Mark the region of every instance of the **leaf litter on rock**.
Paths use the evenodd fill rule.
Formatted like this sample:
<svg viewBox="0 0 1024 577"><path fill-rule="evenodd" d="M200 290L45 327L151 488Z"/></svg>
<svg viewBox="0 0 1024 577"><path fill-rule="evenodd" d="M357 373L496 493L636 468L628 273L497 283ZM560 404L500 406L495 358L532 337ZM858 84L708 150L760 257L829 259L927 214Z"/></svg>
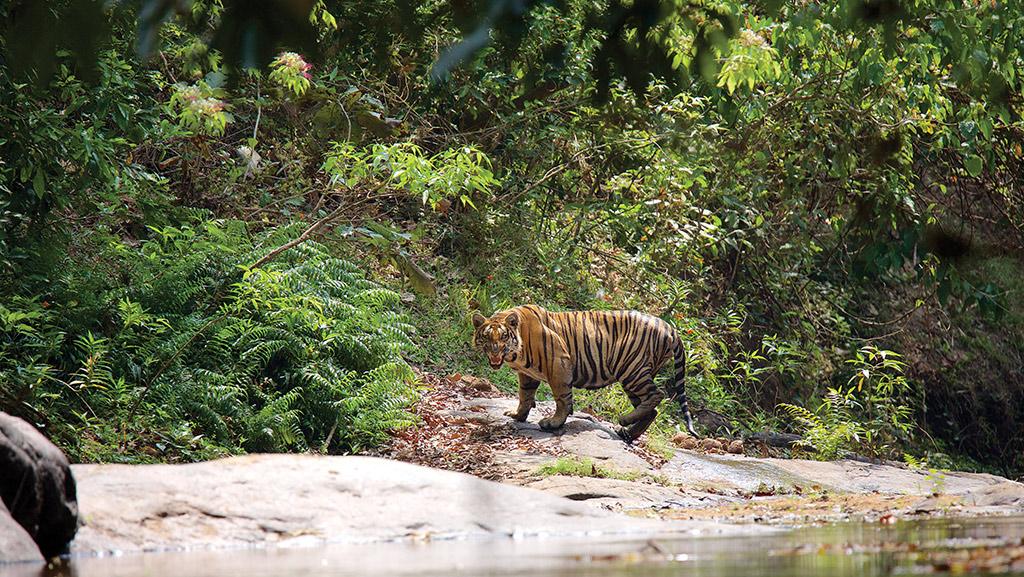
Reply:
<svg viewBox="0 0 1024 577"><path fill-rule="evenodd" d="M445 377L417 370L420 381L424 384L420 397L413 410L420 420L419 426L396 432L390 445L382 452L382 456L431 467L467 473L490 480L501 480L513 474L507 466L496 463L494 456L497 451L512 451L563 456L566 452L557 447L542 444L518 434L511 422L451 418L451 413L461 411L485 413L484 407L467 407L465 401L476 398L500 398L506 396L485 379L457 374Z"/></svg>

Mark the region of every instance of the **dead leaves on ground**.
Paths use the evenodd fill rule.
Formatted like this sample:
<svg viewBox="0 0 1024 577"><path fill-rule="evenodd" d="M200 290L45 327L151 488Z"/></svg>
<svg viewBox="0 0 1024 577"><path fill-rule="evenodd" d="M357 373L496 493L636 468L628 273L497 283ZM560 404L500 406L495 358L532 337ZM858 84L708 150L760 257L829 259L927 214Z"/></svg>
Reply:
<svg viewBox="0 0 1024 577"><path fill-rule="evenodd" d="M480 414L479 418L472 418L473 407L466 408L465 400L473 398L497 398L506 396L486 379L456 374L444 378L430 373L420 373L419 377L424 386L420 399L413 410L421 419L421 426L400 431L396 434L385 456L404 461L436 468L467 473L490 480L502 480L511 474L507 468L495 462L495 453L499 451L518 451L536 454L564 455L564 451L540 444L526 437L517 434L511 423L493 420L482 408L475 408Z"/></svg>

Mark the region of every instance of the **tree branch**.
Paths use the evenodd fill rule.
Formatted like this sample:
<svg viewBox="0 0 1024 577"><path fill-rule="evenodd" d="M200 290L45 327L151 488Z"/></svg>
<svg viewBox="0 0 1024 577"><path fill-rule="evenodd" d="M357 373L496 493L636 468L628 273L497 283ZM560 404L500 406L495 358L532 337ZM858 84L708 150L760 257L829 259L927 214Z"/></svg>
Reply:
<svg viewBox="0 0 1024 577"><path fill-rule="evenodd" d="M296 238L286 243L271 251L246 269L250 271L261 267L269 262L284 252L304 242L310 238L322 228L341 214L345 207L342 203L326 216L311 225Z"/></svg>

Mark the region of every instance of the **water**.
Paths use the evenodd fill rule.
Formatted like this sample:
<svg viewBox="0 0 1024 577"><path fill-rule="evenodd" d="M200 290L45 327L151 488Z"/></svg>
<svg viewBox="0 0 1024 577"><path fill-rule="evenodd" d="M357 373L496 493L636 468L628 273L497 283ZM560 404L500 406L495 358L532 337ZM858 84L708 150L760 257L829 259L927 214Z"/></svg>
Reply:
<svg viewBox="0 0 1024 577"><path fill-rule="evenodd" d="M272 577L294 576L317 577L366 577L378 575L470 576L487 575L505 576L622 577L689 575L705 577L801 577L806 576L861 577L928 572L961 572L979 568L959 561L973 556L978 564L1024 576L1024 516L974 519L943 519L882 524L849 523L774 532L755 536L693 537L673 536L651 540L613 539L542 540L411 543L290 549L124 555L119 557L74 559L65 567L46 569L30 566L0 566L0 577L196 577L219 576Z"/></svg>

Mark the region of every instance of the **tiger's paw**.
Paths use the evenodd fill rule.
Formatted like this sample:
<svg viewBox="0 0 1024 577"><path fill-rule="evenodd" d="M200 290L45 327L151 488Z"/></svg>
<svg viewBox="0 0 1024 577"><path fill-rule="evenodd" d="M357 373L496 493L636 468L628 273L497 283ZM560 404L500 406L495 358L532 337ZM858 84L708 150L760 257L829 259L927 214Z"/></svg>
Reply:
<svg viewBox="0 0 1024 577"><path fill-rule="evenodd" d="M551 417L547 417L540 420L538 424L542 430L549 432L554 432L561 428L564 424L564 420L558 421Z"/></svg>
<svg viewBox="0 0 1024 577"><path fill-rule="evenodd" d="M521 413L517 411L505 411L504 415L518 422L525 422L527 418L528 414Z"/></svg>
<svg viewBox="0 0 1024 577"><path fill-rule="evenodd" d="M623 440L625 444L630 445L634 440L630 434L627 428L619 426L614 428L615 433Z"/></svg>

